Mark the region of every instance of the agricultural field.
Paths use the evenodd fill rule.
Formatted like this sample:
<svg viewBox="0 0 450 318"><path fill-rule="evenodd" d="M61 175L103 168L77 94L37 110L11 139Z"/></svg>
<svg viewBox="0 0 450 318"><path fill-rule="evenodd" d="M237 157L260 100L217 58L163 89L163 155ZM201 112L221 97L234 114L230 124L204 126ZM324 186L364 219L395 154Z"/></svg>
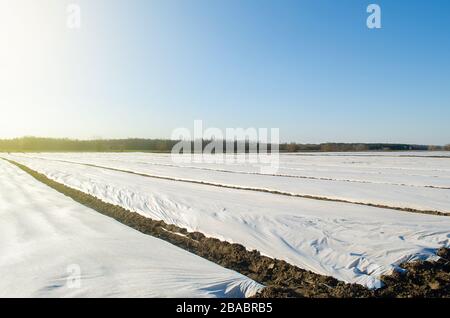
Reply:
<svg viewBox="0 0 450 318"><path fill-rule="evenodd" d="M150 235L145 235L77 203L33 178L15 164L21 165L57 183L149 220L160 221L191 233L198 232L209 238L242 245L248 251L256 250L264 257L284 261L291 266L373 290L383 287L382 277L402 270L399 266L404 263L422 260L436 261L438 248L450 248L450 164L450 155L445 152L417 152L381 153L300 153L280 155L280 168L276 174L263 174L257 165L238 161L231 163L189 160L176 164L169 154L131 153L20 153L0 155L1 182L0 273L10 273L9 278L0 282L3 295L59 296L252 297L263 289L264 282L246 276L205 259ZM65 264L81 264L83 288L67 289L63 283L66 278ZM45 274L31 284L23 284L44 268ZM59 256L49 261L49 255Z"/></svg>
<svg viewBox="0 0 450 318"><path fill-rule="evenodd" d="M34 179L26 173L10 163L0 160L0 271L2 278L0 282L0 297L240 297L251 296L261 289L261 285L242 275L222 267L161 240L138 232L79 204ZM70 284L70 278L80 270L81 281Z"/></svg>

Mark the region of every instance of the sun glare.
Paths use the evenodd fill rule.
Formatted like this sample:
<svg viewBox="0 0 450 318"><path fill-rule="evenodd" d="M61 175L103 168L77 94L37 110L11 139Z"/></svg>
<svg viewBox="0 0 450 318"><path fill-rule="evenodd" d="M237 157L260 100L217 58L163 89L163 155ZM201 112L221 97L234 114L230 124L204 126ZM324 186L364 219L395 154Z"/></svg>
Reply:
<svg viewBox="0 0 450 318"><path fill-rule="evenodd" d="M64 24L59 23L58 16L51 14L56 10L56 6L46 6L46 1L31 1L17 0L15 1L0 1L0 8L0 131L0 135L6 137L20 136L32 131L31 127L37 123L42 127L46 126L46 116L41 116L42 110L52 106L51 101L58 92L60 84L56 58L59 42L64 31ZM62 11L65 6L58 5Z"/></svg>

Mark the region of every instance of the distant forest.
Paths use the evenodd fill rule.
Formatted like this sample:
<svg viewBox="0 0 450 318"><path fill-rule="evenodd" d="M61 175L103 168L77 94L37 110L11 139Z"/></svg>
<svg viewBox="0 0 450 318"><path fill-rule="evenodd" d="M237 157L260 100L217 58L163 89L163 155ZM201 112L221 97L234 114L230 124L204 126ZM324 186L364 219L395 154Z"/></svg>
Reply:
<svg viewBox="0 0 450 318"><path fill-rule="evenodd" d="M8 139L0 139L0 152L131 152L135 151L150 152L170 152L173 146L179 142L179 140L160 139L114 139L82 140L28 137ZM311 144L283 143L279 145L279 152L321 152L370 151L396 151L419 150L445 150L450 151L450 145L442 146L399 144L375 143L333 143ZM248 153L250 148L249 142L239 141L231 141L229 148L235 152L244 150ZM212 141L210 140L202 140L203 148ZM260 149L261 145L257 144L255 149ZM270 151L272 145L267 145L267 149ZM225 149L226 141L222 141Z"/></svg>

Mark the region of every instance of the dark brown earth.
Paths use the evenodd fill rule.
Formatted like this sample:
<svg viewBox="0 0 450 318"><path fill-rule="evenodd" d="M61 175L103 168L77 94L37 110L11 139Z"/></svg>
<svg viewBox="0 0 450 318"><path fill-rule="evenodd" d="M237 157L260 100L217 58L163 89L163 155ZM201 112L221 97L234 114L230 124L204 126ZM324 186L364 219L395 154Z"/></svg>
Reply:
<svg viewBox="0 0 450 318"><path fill-rule="evenodd" d="M256 297L260 298L291 297L312 297L319 298L330 297L334 298L369 297L450 297L450 250L443 248L437 252L441 258L435 262L421 262L407 263L400 266L405 270L380 278L386 286L375 291L371 291L360 285L354 284L347 284L328 276L321 275L296 267L284 261L263 256L257 251L249 251L243 246L239 244L233 244L213 238L208 238L200 232L189 232L185 229L159 221L152 220L132 211L102 201L92 196L58 183L31 169L13 161L9 161L41 182L80 203L143 233L162 239L222 266L236 271L266 286Z"/></svg>
<svg viewBox="0 0 450 318"><path fill-rule="evenodd" d="M443 297L450 298L450 249L442 248L438 250L437 255L441 257L437 262L427 262L427 261L407 263L400 265L405 271L404 273L396 272L391 275L382 277L383 281L387 286L376 293L384 297L423 297L432 298Z"/></svg>
<svg viewBox="0 0 450 318"><path fill-rule="evenodd" d="M439 298L450 298L450 249L442 248L436 253L442 258L435 262L421 261L402 264L400 267L404 269L404 272L395 272L391 275L381 277L381 281L386 285L382 288L374 291L370 291L358 285L346 284L340 282L336 284L335 279L329 277L326 284L323 279L313 280L312 291L305 290L304 282L296 282L292 284L281 281L274 286L269 286L263 290L257 297L265 298L280 297L354 297L409 298L416 297ZM328 290L322 287L325 283Z"/></svg>

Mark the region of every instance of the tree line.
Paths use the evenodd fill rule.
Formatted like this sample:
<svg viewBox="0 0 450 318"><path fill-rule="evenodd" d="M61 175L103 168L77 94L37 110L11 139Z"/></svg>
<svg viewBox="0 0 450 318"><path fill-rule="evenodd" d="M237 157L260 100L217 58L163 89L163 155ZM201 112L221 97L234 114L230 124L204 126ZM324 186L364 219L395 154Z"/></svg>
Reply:
<svg viewBox="0 0 450 318"><path fill-rule="evenodd" d="M160 139L141 139L137 138L123 139L108 139L86 140L51 138L29 137L21 137L23 138L5 139L0 139L0 151L3 152L128 152L136 151L161 152L169 152L180 140ZM289 143L282 143L278 145L279 152L327 152L372 151L396 151L419 150L445 150L450 151L450 145L443 146L427 145L396 144L380 143L333 143L311 144ZM270 151L276 148L276 145L254 143L247 141L217 141L216 139L215 144L222 142L224 151L241 152L266 151ZM203 149L213 140L201 140L201 148ZM194 141L190 141L192 151L194 151Z"/></svg>

